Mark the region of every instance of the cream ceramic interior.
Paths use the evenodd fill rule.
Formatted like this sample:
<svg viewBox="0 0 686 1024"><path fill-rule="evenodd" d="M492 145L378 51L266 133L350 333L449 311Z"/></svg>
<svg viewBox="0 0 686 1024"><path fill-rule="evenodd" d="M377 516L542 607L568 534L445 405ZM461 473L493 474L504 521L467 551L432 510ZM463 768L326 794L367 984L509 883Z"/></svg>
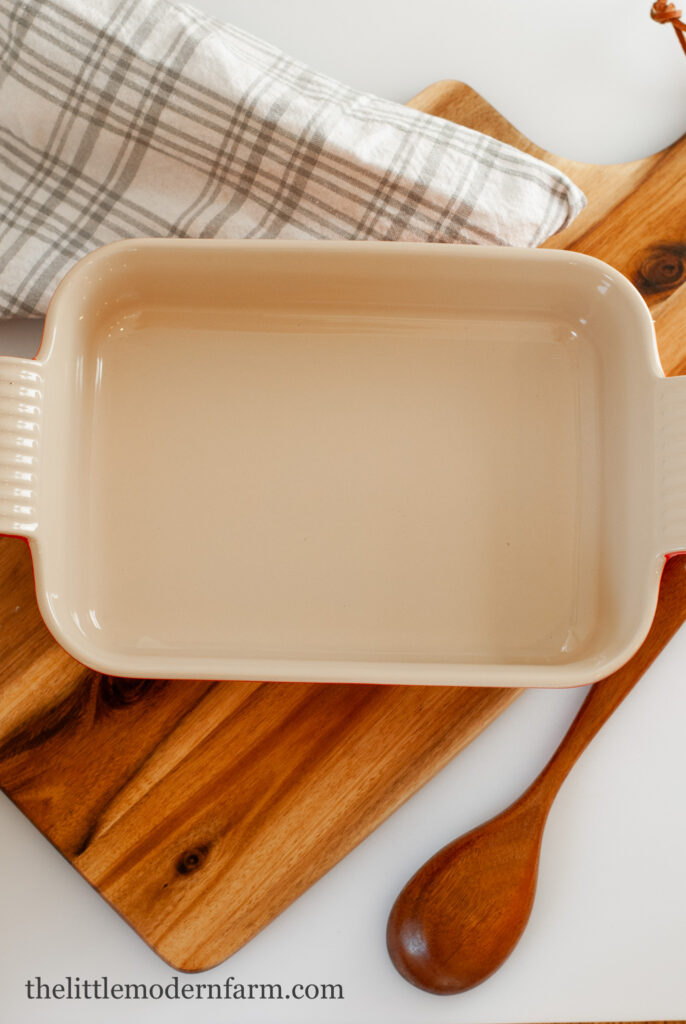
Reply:
<svg viewBox="0 0 686 1024"><path fill-rule="evenodd" d="M685 545L686 384L664 378L658 362L650 315L636 291L620 274L594 259L563 252L383 243L198 242L145 240L114 244L90 255L66 276L51 305L38 359L0 359L0 405L5 442L0 482L0 529L30 537L40 610L59 643L84 663L107 673L140 676L480 685L571 685L599 679L628 659L644 637L653 616L664 554Z"/></svg>

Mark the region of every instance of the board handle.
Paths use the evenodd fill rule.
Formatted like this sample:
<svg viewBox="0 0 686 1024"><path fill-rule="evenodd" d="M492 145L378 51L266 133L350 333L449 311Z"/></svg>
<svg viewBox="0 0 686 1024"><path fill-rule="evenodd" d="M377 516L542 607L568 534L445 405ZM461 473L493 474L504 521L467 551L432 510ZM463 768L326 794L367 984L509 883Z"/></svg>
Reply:
<svg viewBox="0 0 686 1024"><path fill-rule="evenodd" d="M0 357L0 533L30 538L36 535L38 528L37 499L39 462L40 456L44 383L41 366L33 360L16 357Z"/></svg>
<svg viewBox="0 0 686 1024"><path fill-rule="evenodd" d="M656 518L657 538L660 553L669 555L686 552L686 376L676 376L658 380L656 408L656 485L657 513Z"/></svg>

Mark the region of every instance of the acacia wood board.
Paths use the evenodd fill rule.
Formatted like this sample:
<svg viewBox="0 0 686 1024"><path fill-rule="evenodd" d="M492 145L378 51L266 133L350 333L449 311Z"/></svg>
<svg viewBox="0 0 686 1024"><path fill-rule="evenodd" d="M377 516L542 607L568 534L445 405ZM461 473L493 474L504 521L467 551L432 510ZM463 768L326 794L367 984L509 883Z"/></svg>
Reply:
<svg viewBox="0 0 686 1024"><path fill-rule="evenodd" d="M203 970L221 962L246 943L436 773L514 700L520 691L501 689L194 682L116 679L87 670L57 647L37 612L28 546L20 540L0 537L0 786L46 837L159 954L177 970ZM572 248L604 259L629 276L643 292L656 318L663 366L668 373L682 372L686 364L684 261L686 257L686 212L682 184L686 177L686 139L645 160L603 167L577 163L548 154L522 136L475 92L459 82L440 82L423 91L410 105L494 135L563 168L587 192L588 207L573 224L546 245ZM642 672L686 616L686 572L671 572L662 583L660 631L653 631L639 654Z"/></svg>

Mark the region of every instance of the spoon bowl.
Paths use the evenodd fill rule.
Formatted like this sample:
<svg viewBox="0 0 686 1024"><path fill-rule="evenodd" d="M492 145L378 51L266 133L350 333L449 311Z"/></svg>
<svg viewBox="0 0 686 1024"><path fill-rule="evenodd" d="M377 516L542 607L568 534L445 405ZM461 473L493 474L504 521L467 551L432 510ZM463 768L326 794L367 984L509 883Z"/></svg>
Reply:
<svg viewBox="0 0 686 1024"><path fill-rule="evenodd" d="M396 900L388 921L387 940L390 955L397 969L409 981L431 993L452 994L468 990L483 981L503 963L518 941L526 925L533 906L544 820L538 804L520 801L501 814L446 846L412 877Z"/></svg>

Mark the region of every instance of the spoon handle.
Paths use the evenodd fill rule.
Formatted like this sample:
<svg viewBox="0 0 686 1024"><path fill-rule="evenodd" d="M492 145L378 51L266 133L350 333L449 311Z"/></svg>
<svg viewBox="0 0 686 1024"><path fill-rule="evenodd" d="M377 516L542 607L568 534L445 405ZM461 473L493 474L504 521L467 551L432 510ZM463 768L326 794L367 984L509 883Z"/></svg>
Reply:
<svg viewBox="0 0 686 1024"><path fill-rule="evenodd" d="M552 758L528 790L526 795L532 794L533 790L545 790L550 804L573 765L603 725L635 685L658 654L686 619L686 554L679 554L668 559L664 570L658 606L651 630L645 642L629 662L607 678L591 686L589 693Z"/></svg>

